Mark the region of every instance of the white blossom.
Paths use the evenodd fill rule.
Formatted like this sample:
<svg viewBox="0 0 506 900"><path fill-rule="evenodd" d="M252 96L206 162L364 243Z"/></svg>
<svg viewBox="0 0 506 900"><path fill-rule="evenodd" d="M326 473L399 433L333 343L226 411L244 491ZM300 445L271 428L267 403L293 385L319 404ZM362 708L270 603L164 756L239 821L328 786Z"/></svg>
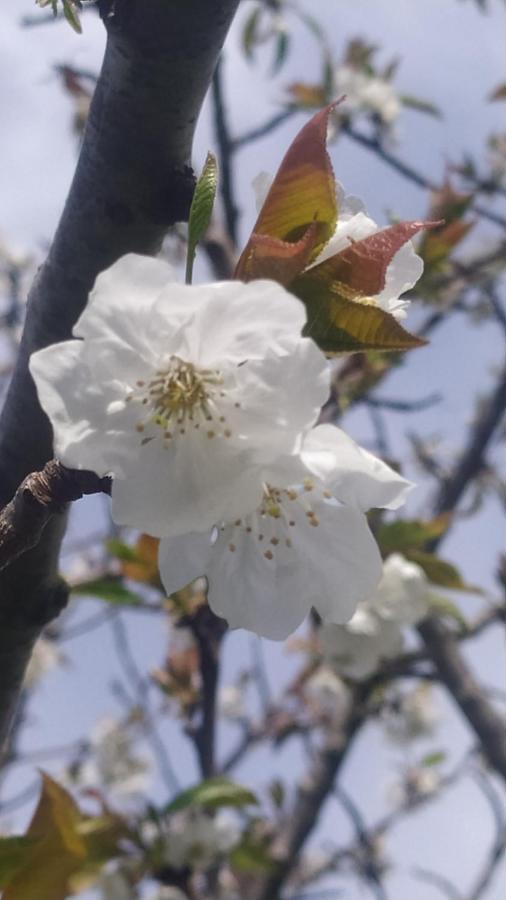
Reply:
<svg viewBox="0 0 506 900"><path fill-rule="evenodd" d="M382 660L396 656L403 647L403 626L417 624L427 613L429 608L427 579L422 569L399 554L393 554L384 562L382 578L374 594L360 604L351 620L345 626L325 625L320 632L322 647L326 659L333 664L338 672L353 679L363 679L375 672Z"/></svg>
<svg viewBox="0 0 506 900"><path fill-rule="evenodd" d="M403 774L402 778L390 785L387 792L393 805L398 806L414 806L418 804L423 800L427 799L437 792L441 784L441 776L435 767L420 766L416 766L407 769Z"/></svg>
<svg viewBox="0 0 506 900"><path fill-rule="evenodd" d="M100 900L137 900L138 895L136 890L130 883L124 874L118 869L111 869L110 871L106 870L102 872L98 881L97 886L100 892Z"/></svg>
<svg viewBox="0 0 506 900"><path fill-rule="evenodd" d="M233 719L244 719L246 712L244 698L244 693L239 686L231 684L223 686L219 691L218 696L218 710L220 715L226 718Z"/></svg>
<svg viewBox="0 0 506 900"><path fill-rule="evenodd" d="M24 678L24 687L30 690L37 686L46 674L56 668L62 661L62 654L58 646L55 641L41 636L34 645L32 653Z"/></svg>
<svg viewBox="0 0 506 900"><path fill-rule="evenodd" d="M107 790L111 790L124 797L145 793L150 777L151 760L145 751L142 755L135 751L133 738L126 727L111 717L105 717L97 723L91 734L90 745L90 758L85 760L77 773L78 784L85 786L102 787Z"/></svg>
<svg viewBox="0 0 506 900"><path fill-rule="evenodd" d="M257 465L284 453L291 454L300 433L313 424L329 391L329 373L326 359L311 340L299 337L306 318L303 304L273 281L231 282L192 286L173 283L170 267L162 261L130 254L99 275L87 306L73 330L77 339L53 345L32 355L30 365L41 403L53 424L55 453L68 467L89 469L101 475L113 473L112 510L115 521L160 537L212 526L215 521L239 515L257 505L263 495Z"/></svg>
<svg viewBox="0 0 506 900"><path fill-rule="evenodd" d="M241 832L237 822L224 811L219 811L214 817L204 810L196 808L182 811L171 817L164 831L162 852L165 863L175 869L181 869L187 866L194 868L207 868L215 863L232 849L240 840Z"/></svg>
<svg viewBox="0 0 506 900"><path fill-rule="evenodd" d="M406 693L395 697L388 704L382 714L382 721L387 735L393 742L403 745L422 737L430 737L435 731L439 717L434 702L433 693L429 685L423 684Z"/></svg>
<svg viewBox="0 0 506 900"><path fill-rule="evenodd" d="M322 714L328 719L338 722L342 717L348 707L350 696L349 690L331 667L326 665L320 665L307 680L304 685L304 695L310 707L314 709L318 714Z"/></svg>
<svg viewBox="0 0 506 900"><path fill-rule="evenodd" d="M408 241L395 254L386 271L384 287L378 295L367 298L367 303L378 307L400 319L406 317L406 311L410 304L409 300L402 299L401 295L413 288L423 273L423 261L415 252L412 242ZM334 234L311 266L317 265L345 249L354 241L358 241L378 232L380 228L368 214L361 200L351 195L346 195L342 185L336 180L336 197L338 212L338 218ZM260 172L253 181L253 187L256 199L257 209L260 210L266 198L272 183L272 176L265 172Z"/></svg>
<svg viewBox="0 0 506 900"><path fill-rule="evenodd" d="M395 254L386 270L385 285L379 294L374 297L367 298L367 302L378 307L400 319L404 318L410 301L402 299L401 295L413 288L423 273L423 261L415 252L412 242L408 241ZM351 195L346 195L343 186L336 180L337 203L339 214L335 232L313 265L320 263L346 248L350 243L364 239L377 232L381 229L368 214L361 200Z"/></svg>
<svg viewBox="0 0 506 900"><path fill-rule="evenodd" d="M161 886L154 894L150 894L148 900L188 900L188 895L178 888L171 886Z"/></svg>
<svg viewBox="0 0 506 900"><path fill-rule="evenodd" d="M232 628L242 627L271 639L283 639L300 625L310 608L314 606L325 621L344 623L352 616L358 602L371 595L381 576L381 559L363 511L371 507L398 507L411 485L373 455L363 450L338 428L322 424L305 435L298 454L280 458L261 471L264 490L262 502L256 510L233 521L220 522L211 532L195 532L161 541L159 554L160 576L167 592L173 593L199 575L206 574L209 585L209 602L216 614L226 619Z"/></svg>
<svg viewBox="0 0 506 900"><path fill-rule="evenodd" d="M375 114L382 124L390 128L399 116L402 108L399 98L391 82L381 77L369 73L361 68L347 64L343 64L334 71L334 92L336 96L346 95L344 104L338 109L343 115L370 114Z"/></svg>

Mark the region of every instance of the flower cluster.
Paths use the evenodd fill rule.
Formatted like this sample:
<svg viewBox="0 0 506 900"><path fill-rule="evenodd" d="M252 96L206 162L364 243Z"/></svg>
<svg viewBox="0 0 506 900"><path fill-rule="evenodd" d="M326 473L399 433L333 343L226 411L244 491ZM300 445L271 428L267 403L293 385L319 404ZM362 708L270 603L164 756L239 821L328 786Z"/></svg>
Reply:
<svg viewBox="0 0 506 900"><path fill-rule="evenodd" d="M342 109L342 113L353 115L363 114L374 115L383 126L391 128L399 116L402 108L400 100L391 82L385 78L370 72L366 69L349 63L343 63L334 71L334 92L337 96L345 95L346 102Z"/></svg>
<svg viewBox="0 0 506 900"><path fill-rule="evenodd" d="M367 298L367 303L376 306L400 320L405 318L410 301L400 296L413 288L423 273L423 260L415 251L411 241L407 241L394 255L386 270L384 287L377 295ZM333 234L313 263L309 266L308 270L331 258L354 243L378 233L380 229L376 222L369 216L363 203L358 197L346 194L343 185L335 180L336 202L339 214ZM257 210L260 211L271 187L273 177L267 172L260 172L253 181Z"/></svg>
<svg viewBox="0 0 506 900"><path fill-rule="evenodd" d="M429 611L428 584L426 577L420 566L407 560L399 554L393 554L384 562L382 578L375 593L368 599L360 603L351 620L345 626L325 625L321 628L320 637L324 656L340 674L353 679L364 679L374 673L381 661L396 656L403 647L403 626L417 624Z"/></svg>
<svg viewBox="0 0 506 900"><path fill-rule="evenodd" d="M359 601L372 594L381 574L380 556L363 514L371 507L397 508L410 484L332 425L315 426L330 387L327 360L312 340L300 336L306 320L304 305L274 281L228 282L193 287L177 284L165 262L132 254L123 258L99 276L89 302L74 329L75 339L36 352L30 362L41 403L52 421L56 454L69 467L90 469L101 475L113 473L112 512L115 521L161 538L159 561L161 578L170 594L204 573L208 577L210 606L234 627L244 627L271 638L283 638L300 624L312 605L327 622L347 622Z"/></svg>

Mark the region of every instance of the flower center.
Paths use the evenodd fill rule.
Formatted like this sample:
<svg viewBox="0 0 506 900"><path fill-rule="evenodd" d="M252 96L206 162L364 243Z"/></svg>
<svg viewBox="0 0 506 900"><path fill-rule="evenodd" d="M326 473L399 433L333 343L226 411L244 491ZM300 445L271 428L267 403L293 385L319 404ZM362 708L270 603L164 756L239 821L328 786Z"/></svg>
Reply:
<svg viewBox="0 0 506 900"><path fill-rule="evenodd" d="M330 499L332 495L326 490L319 489L312 479L307 478L299 488L277 488L265 483L263 499L256 512L236 521L231 525L221 525L221 531L226 533L229 540L228 549L233 553L244 536L255 541L262 549L263 556L268 560L273 560L276 553L292 547L292 536L295 530L310 526L314 528L319 527L319 519L313 508Z"/></svg>
<svg viewBox="0 0 506 900"><path fill-rule="evenodd" d="M203 423L218 424L224 436L229 437L231 433L227 428L221 428L227 419L217 409L216 397L224 397L225 393L218 389L224 382L218 370L198 369L194 364L173 356L166 367L157 371L149 382L139 381L135 384L138 390L131 393L126 399L134 399L150 409L147 417L137 425L137 431L144 432L148 424L153 424L162 429L165 440L171 440L175 433L185 434L187 428L199 429ZM207 424L207 437L214 437L216 432L212 426ZM152 440L152 435L143 440Z"/></svg>

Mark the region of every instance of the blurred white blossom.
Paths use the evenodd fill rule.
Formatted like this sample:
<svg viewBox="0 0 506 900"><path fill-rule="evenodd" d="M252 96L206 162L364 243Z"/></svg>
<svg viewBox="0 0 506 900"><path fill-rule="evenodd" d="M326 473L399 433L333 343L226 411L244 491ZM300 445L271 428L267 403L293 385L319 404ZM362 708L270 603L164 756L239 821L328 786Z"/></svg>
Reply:
<svg viewBox="0 0 506 900"><path fill-rule="evenodd" d="M30 690L37 686L47 673L55 669L63 661L63 655L55 641L44 637L40 637L35 644L32 653L24 678L24 687Z"/></svg>
<svg viewBox="0 0 506 900"><path fill-rule="evenodd" d="M391 82L360 67L348 64L342 64L334 71L334 94L338 97L346 95L343 103L336 112L351 117L362 114L374 115L386 127L391 128L399 117L402 107L400 100Z"/></svg>
<svg viewBox="0 0 506 900"><path fill-rule="evenodd" d="M375 593L361 604L350 621L345 626L325 625L320 630L322 648L326 659L335 667L337 672L354 679L364 679L376 671L381 660L396 656L403 647L403 626L417 624L427 613L429 608L427 579L422 569L399 554L393 554L384 562L382 578Z"/></svg>
<svg viewBox="0 0 506 900"><path fill-rule="evenodd" d="M245 717L246 712L244 700L244 692L239 686L231 684L223 686L220 690L218 696L218 710L220 715L226 718L235 719L241 719Z"/></svg>
<svg viewBox="0 0 506 900"><path fill-rule="evenodd" d="M177 813L171 817L165 829L162 839L162 853L165 864L175 869L181 869L187 866L194 868L208 868L229 852L240 840L241 832L237 821L224 811L220 811L214 816L204 810L192 808Z"/></svg>
<svg viewBox="0 0 506 900"><path fill-rule="evenodd" d="M435 731L439 717L434 701L433 692L429 685L422 684L413 690L394 698L393 702L387 704L382 714L382 720L387 736L396 743L405 744L422 737L430 737Z"/></svg>
<svg viewBox="0 0 506 900"><path fill-rule="evenodd" d="M330 666L320 665L307 680L304 685L304 695L308 704L316 713L324 716L328 720L338 722L346 711L349 704L350 695L347 687Z"/></svg>
<svg viewBox="0 0 506 900"><path fill-rule="evenodd" d="M421 801L428 798L437 792L441 784L441 775L435 766L414 766L406 770L403 774L401 778L389 786L388 791L389 798L393 805L398 806L410 805L415 805Z"/></svg>
<svg viewBox="0 0 506 900"><path fill-rule="evenodd" d="M117 869L102 872L96 886L100 893L100 900L137 900L138 894L121 870Z"/></svg>
<svg viewBox="0 0 506 900"><path fill-rule="evenodd" d="M133 736L125 725L110 717L105 717L97 723L91 734L89 758L84 761L75 774L75 779L80 786L91 786L113 791L123 797L145 793L150 780L150 770L152 761L145 750L142 754L135 750Z"/></svg>

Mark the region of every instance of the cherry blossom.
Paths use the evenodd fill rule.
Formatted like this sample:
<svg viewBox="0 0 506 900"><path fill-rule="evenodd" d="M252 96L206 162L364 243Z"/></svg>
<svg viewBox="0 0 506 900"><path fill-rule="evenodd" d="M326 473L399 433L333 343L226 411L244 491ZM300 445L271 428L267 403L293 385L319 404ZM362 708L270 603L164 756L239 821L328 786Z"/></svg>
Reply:
<svg viewBox="0 0 506 900"><path fill-rule="evenodd" d="M360 680L373 674L382 660L394 657L401 651L403 644L403 626L416 624L427 614L429 607L427 579L423 571L418 565L407 560L399 554L393 554L384 562L382 578L375 592L359 605L351 620L343 626L325 625L319 633L325 658L334 666L337 672L350 678Z"/></svg>
<svg viewBox="0 0 506 900"><path fill-rule="evenodd" d="M219 519L238 516L259 504L263 488L256 474L259 465L293 449L301 432L313 424L330 389L327 361L311 340L300 337L306 319L303 304L272 281L230 282L193 286L174 284L170 268L162 261L132 254L121 259L98 277L88 305L73 330L77 339L50 346L32 355L30 366L41 403L53 425L55 453L68 467L89 469L101 475L113 473L112 512L115 521L161 537L210 526Z"/></svg>
<svg viewBox="0 0 506 900"><path fill-rule="evenodd" d="M402 298L402 294L413 288L423 273L423 261L415 252L412 242L408 241L395 254L386 271L385 284L379 295L366 299L368 303L379 307L399 319L405 318L410 301ZM311 265L315 266L346 248L351 242L358 241L378 232L380 228L368 214L364 205L360 199L352 195L347 195L341 183L336 180L336 200L339 213L336 227L334 233L322 251ZM273 178L268 172L260 172L253 181L253 188L255 192L257 210L260 211L269 191Z"/></svg>
<svg viewBox="0 0 506 900"><path fill-rule="evenodd" d="M364 509L383 506L394 508L400 505L411 485L389 467L357 445L339 429L329 425L322 425L312 430L304 437L298 454L281 458L262 469L263 497L257 508L233 521L220 521L212 531L199 531L161 541L159 555L161 578L168 593L172 593L204 573L208 579L210 604L216 614L226 619L232 628L242 627L271 639L283 639L298 627L313 605L326 622L343 623L351 618L359 601L371 595L379 582L382 570L379 552L368 526Z"/></svg>

